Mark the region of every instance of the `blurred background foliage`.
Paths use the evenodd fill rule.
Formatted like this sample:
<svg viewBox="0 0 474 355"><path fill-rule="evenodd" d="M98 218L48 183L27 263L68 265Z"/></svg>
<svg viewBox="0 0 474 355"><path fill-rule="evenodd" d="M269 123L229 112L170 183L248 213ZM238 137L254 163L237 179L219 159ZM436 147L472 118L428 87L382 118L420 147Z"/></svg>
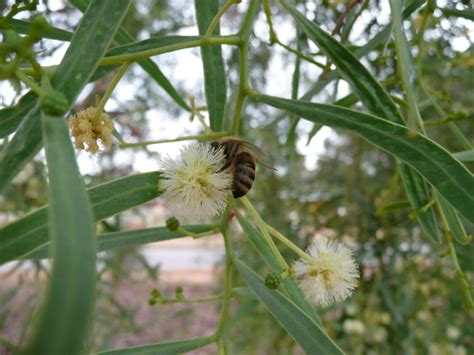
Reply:
<svg viewBox="0 0 474 355"><path fill-rule="evenodd" d="M336 343L351 354L470 354L474 352L473 312L464 308L462 295L445 245L433 243L423 236L409 209L388 207L406 200L393 158L358 138L340 131L313 135L316 130L303 121L295 125L295 118L248 100L243 118L245 139L263 148L266 153L266 163L277 168L277 172L259 168L257 181L250 195L266 221L304 248L315 234L328 235L346 243L355 251L362 275L357 292L350 300L321 311L324 324ZM423 120L440 120L446 115L462 112L467 118L455 123L466 137L474 138L474 71L473 26L468 20L446 15L438 9L424 22L425 13L422 6L406 24L408 38L415 54L423 51L424 55L418 65L428 91L417 90ZM139 333L145 325L136 323L133 311L114 299L114 289L122 282L128 282L129 288L145 279L152 282L159 278L159 267L149 264L136 247L102 254L100 261L101 275L113 275L101 279L93 349L108 347L110 337L126 333ZM115 108L107 109L115 119L116 128L127 141L158 139L154 127L161 114L176 125L176 135L183 131L175 120L189 115L176 105L137 65L125 77L124 81L133 91L126 96L119 90L114 96ZM293 340L285 333L261 304L249 297L234 304L232 343L234 352L239 354L294 353L299 351ZM174 34L188 34L195 30L194 11L187 1L135 1L123 25L137 39ZM270 45L263 10L257 18L250 50L250 85L258 91L268 92L276 82L270 78L277 69L279 78L284 76L284 95L291 96L291 82L297 59L293 54ZM0 223L6 223L46 203L45 165L41 153L15 180L11 187L0 199ZM156 161L160 156L158 149L142 148L121 152L117 147L95 158L97 168L87 173L86 182L92 185L132 173L136 168L135 161ZM364 44L386 24L388 7L385 1L362 1L350 15L355 24L345 42L353 50ZM397 75L393 41L377 47L362 61L378 79L388 82L387 88L398 98L402 97ZM297 1L299 10L330 32L347 3L341 0ZM81 15L70 3L43 1L37 12L21 14L28 19L41 13L56 27L73 30ZM432 125L427 134L453 153L464 149L445 125ZM227 47L224 51L228 76L228 102L232 102L237 82L238 52ZM321 70L302 60L299 67L298 98L318 80ZM12 287L0 291L0 335L9 313L9 306L25 281L21 276ZM348 94L346 83L335 81L315 97L313 101L331 103ZM103 94L111 77L107 76L89 87L76 110L94 104L97 96ZM167 76L184 96L195 96L200 103L204 102L202 80L192 84ZM314 46L294 30L287 45L315 56L316 61L326 62ZM472 243L457 246L462 267L473 282L474 247ZM265 273L266 269L255 252L236 232L236 251ZM246 6L231 7L221 25L224 33L235 32ZM272 12L277 33L296 26L284 10L272 1ZM64 46L57 41L43 41L36 46L40 58L50 58ZM317 155L306 148L307 142L325 137L324 152L319 153L316 166L307 163ZM473 11L470 1L439 1L437 5ZM123 216L101 222L100 229L111 231L121 229ZM7 95L3 85L0 95L0 104L7 106L15 102L23 92L16 86L17 96ZM156 60L165 73L173 73L175 62L165 56ZM25 309L34 309L38 300L38 294L23 300ZM13 1L0 1L3 15ZM48 273L41 263L34 263L37 273ZM145 219L146 206L133 212ZM3 337L0 346L12 347L7 338ZM474 227L465 221L466 228L472 236ZM186 61L189 52L176 52ZM146 271L138 277L130 269ZM473 171L474 163L465 163ZM421 27L425 33L420 41ZM81 159L91 159L81 153ZM290 261L295 256L287 252ZM352 107L362 109L357 103ZM167 327L163 321L158 326Z"/></svg>

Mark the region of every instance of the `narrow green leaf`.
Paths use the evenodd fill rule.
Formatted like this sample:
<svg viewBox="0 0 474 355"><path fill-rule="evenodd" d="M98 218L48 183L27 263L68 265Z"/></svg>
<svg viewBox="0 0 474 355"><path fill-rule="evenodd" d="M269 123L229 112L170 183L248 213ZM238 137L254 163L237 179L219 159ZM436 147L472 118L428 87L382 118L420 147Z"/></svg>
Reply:
<svg viewBox="0 0 474 355"><path fill-rule="evenodd" d="M147 354L151 355L155 355L167 354L165 355L177 354L194 350L198 349L207 345L215 341L215 336L211 336L207 337L204 337L192 339L167 342L135 347L112 350L101 352L98 354L117 355L128 355L126 354L135 355L143 355Z"/></svg>
<svg viewBox="0 0 474 355"><path fill-rule="evenodd" d="M304 350L307 354L345 354L329 337L317 323L313 320L303 311L291 301L278 291L272 290L266 287L263 279L240 260L234 257L236 267L242 277L250 288L255 292L257 296L277 320L288 332Z"/></svg>
<svg viewBox="0 0 474 355"><path fill-rule="evenodd" d="M447 151L435 142L424 136L402 126L379 117L336 106L319 104L275 97L255 93L251 94L256 100L297 115L313 122L336 128L342 128L358 135L403 161L416 170L444 196L446 200L470 221L474 222L474 177L468 170Z"/></svg>
<svg viewBox="0 0 474 355"><path fill-rule="evenodd" d="M456 212L443 197L438 193L439 206L440 206L446 219L446 221L455 240L461 244L466 244L470 242L473 236L468 236L466 232L459 216Z"/></svg>
<svg viewBox="0 0 474 355"><path fill-rule="evenodd" d="M377 209L376 214L377 215L381 215L385 214L402 209L410 208L411 206L410 202L408 201L398 201L381 207Z"/></svg>
<svg viewBox="0 0 474 355"><path fill-rule="evenodd" d="M142 204L159 196L158 184L160 175L157 171L148 173L133 175L122 178L87 189L94 214L95 223L99 221L135 206ZM0 264L18 258L22 257L35 250L48 242L47 207L43 207L18 220L7 225L0 229Z"/></svg>
<svg viewBox="0 0 474 355"><path fill-rule="evenodd" d="M21 122L26 116L30 110L34 107L37 102L37 95L32 92L28 92L28 93L24 95L14 107L8 107L0 110L0 138L3 138L8 135L14 132Z"/></svg>
<svg viewBox="0 0 474 355"><path fill-rule="evenodd" d="M162 87L175 102L185 110L190 111L190 108L183 98L177 91L169 80L162 72L154 61L150 59L146 59L138 62L139 65ZM135 42L132 36L122 27L120 27L117 32L114 39L120 45L126 45ZM84 12L87 7L87 1L81 0L71 0L71 3L81 11ZM99 72L94 75L102 73L106 67L101 67L96 70ZM109 71L116 67L118 66L110 66Z"/></svg>
<svg viewBox="0 0 474 355"><path fill-rule="evenodd" d="M452 8L439 8L443 13L444 15L449 16L460 17L468 19L474 21L474 10L470 9L460 10Z"/></svg>
<svg viewBox="0 0 474 355"><path fill-rule="evenodd" d="M343 79L348 82L355 94L369 111L375 115L379 116L401 125L405 125L404 121L390 96L370 73L359 61L356 56L346 49L343 45L338 42L330 35L322 30L313 22L307 19L293 7L282 1L283 5L291 13L310 39L314 41L319 47L331 60L336 66L338 72ZM400 163L399 167L401 175L408 197L414 209L418 209L425 205L430 200L429 190L421 177L414 171ZM431 208L417 216L424 233L433 241L437 241L437 230L434 212Z"/></svg>
<svg viewBox="0 0 474 355"><path fill-rule="evenodd" d="M179 238L187 235L176 231L171 231L166 227L156 227L143 229L118 232L106 233L98 236L97 243L97 252L100 252L123 247L140 245ZM28 259L41 259L50 257L49 242L25 257ZM214 226L210 225L191 225L187 226L183 226L186 230L195 233L202 233L212 230Z"/></svg>
<svg viewBox="0 0 474 355"><path fill-rule="evenodd" d="M209 115L211 129L214 131L221 131L223 128L223 123L225 111L226 97L226 79L221 47L219 46L214 46L210 47L200 47L204 71L204 77L207 108ZM210 23L219 10L219 0L209 0L205 1L199 0L195 0L195 9L198 28L201 35L205 33ZM218 25L212 35L220 35L220 30Z"/></svg>
<svg viewBox="0 0 474 355"><path fill-rule="evenodd" d="M461 161L471 162L474 161L474 150L465 150L467 151L463 151L455 153L453 155L455 158Z"/></svg>
<svg viewBox="0 0 474 355"><path fill-rule="evenodd" d="M49 232L54 260L45 303L40 311L40 317L29 347L32 354L77 354L81 353L88 335L95 301L96 257L95 234L92 213L81 175L75 159L75 153L69 135L67 124L61 117L50 116L43 114L42 119L42 126L49 177L49 203L48 212Z"/></svg>
<svg viewBox="0 0 474 355"><path fill-rule="evenodd" d="M85 85L89 81L96 69L99 61L105 53L128 7L129 0L107 1L92 1L87 13L94 13L94 17L84 15L59 66L51 80L52 85L54 89L63 93L69 101L71 107ZM13 138L0 153L0 192L7 186L13 178L42 147L42 143L39 112L38 108L33 108L19 127Z"/></svg>
<svg viewBox="0 0 474 355"><path fill-rule="evenodd" d="M51 26L41 34L42 38L52 39L62 41L70 41L72 37L73 33ZM32 26L31 22L11 18L7 21L7 25L11 26L17 33L24 34L31 34Z"/></svg>
<svg viewBox="0 0 474 355"><path fill-rule="evenodd" d="M272 271L279 274L283 271L275 255L271 252L260 233L248 222L248 220L239 215L238 218L239 222L245 233L246 238L250 241L252 245L261 256ZM313 320L319 324L321 323L320 319L314 307L308 303L294 279L290 278L285 278L283 281L283 285L291 300L309 315Z"/></svg>

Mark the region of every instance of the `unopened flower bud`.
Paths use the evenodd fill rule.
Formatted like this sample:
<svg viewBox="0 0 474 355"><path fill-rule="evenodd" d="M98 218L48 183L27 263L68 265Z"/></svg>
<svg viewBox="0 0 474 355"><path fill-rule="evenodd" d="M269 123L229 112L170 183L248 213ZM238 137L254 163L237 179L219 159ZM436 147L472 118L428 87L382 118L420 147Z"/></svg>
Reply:
<svg viewBox="0 0 474 355"><path fill-rule="evenodd" d="M180 223L178 219L174 217L173 217L166 219L166 227L171 231L175 231L180 227Z"/></svg>
<svg viewBox="0 0 474 355"><path fill-rule="evenodd" d="M268 273L265 279L265 286L268 288L273 289L277 289L279 286L281 282L281 278L278 274L274 272L269 272L271 273Z"/></svg>

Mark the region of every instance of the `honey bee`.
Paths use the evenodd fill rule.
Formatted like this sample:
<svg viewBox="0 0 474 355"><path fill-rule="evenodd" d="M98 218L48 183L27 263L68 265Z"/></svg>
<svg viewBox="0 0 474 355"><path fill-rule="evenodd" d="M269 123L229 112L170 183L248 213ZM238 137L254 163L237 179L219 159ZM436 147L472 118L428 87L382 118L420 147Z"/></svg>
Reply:
<svg viewBox="0 0 474 355"><path fill-rule="evenodd" d="M246 195L251 189L256 176L256 162L272 169L274 169L266 165L261 162L261 159L264 155L264 153L259 147L235 137L227 137L211 143L211 146L215 149L222 148L225 159L224 165L219 171L224 171L230 168L233 174L232 194L234 198L239 198Z"/></svg>

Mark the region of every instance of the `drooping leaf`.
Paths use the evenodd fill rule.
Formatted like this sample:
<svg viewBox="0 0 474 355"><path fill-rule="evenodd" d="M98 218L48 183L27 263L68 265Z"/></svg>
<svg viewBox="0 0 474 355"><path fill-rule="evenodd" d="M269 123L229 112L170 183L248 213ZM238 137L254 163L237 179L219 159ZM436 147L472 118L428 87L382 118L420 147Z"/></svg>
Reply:
<svg viewBox="0 0 474 355"><path fill-rule="evenodd" d="M91 208L75 158L75 153L69 136L69 132L66 122L60 117L42 114L42 126L49 177L49 205L47 209L50 241L52 245L53 267L49 282L45 301L29 347L31 353L42 354L77 354L81 353L88 336L95 301L96 259L95 233Z"/></svg>
<svg viewBox="0 0 474 355"><path fill-rule="evenodd" d="M335 65L340 76L349 83L354 93L371 113L399 124L406 125L391 97L371 74L359 61L356 56L349 51L331 36L320 28L313 22L307 19L293 7L284 1L283 5L293 16L311 40L313 40ZM403 163L399 163L399 168L403 183L409 200L416 211L426 205L430 199L430 193L422 178L414 171ZM437 241L437 228L433 209L427 209L424 213L420 213L417 217L424 232L431 240Z"/></svg>
<svg viewBox="0 0 474 355"><path fill-rule="evenodd" d="M304 350L307 354L345 354L331 339L316 322L312 319L302 310L286 297L278 291L267 288L264 283L264 280L240 260L234 257L236 267L240 274L247 284L255 293L276 319L288 332Z"/></svg>
<svg viewBox="0 0 474 355"><path fill-rule="evenodd" d="M204 71L204 77L207 108L209 115L211 129L215 131L221 131L223 127L223 123L225 111L226 97L226 79L221 47L219 46L214 46L210 47L200 47ZM196 16L199 34L203 35L207 30L210 23L219 10L219 0L206 0L208 1L195 0L195 6ZM219 35L220 30L218 25L212 35Z"/></svg>
<svg viewBox="0 0 474 355"><path fill-rule="evenodd" d="M135 347L125 348L101 352L98 354L115 355L146 355L165 355L178 354L198 349L207 345L215 341L215 336L210 336L208 337L204 337L192 339L175 341L153 344Z"/></svg>
<svg viewBox="0 0 474 355"><path fill-rule="evenodd" d="M439 191L448 202L470 221L474 222L474 177L463 164L458 161L447 151L435 142L426 137L407 128L379 117L336 106L319 104L295 100L291 100L254 93L253 98L261 102L297 115L310 121L331 127L344 129L356 134L391 154L412 167Z"/></svg>
<svg viewBox="0 0 474 355"><path fill-rule="evenodd" d="M186 236L187 235L177 231L171 231L166 227L157 227L153 228L150 228L117 232L107 233L98 236L97 241L97 252L100 252L127 246L134 246L174 239ZM41 259L50 257L49 246L49 242L32 253L27 255L26 258L31 259ZM213 229L213 225L189 225L187 226L183 226L184 229L193 233L202 233Z"/></svg>

